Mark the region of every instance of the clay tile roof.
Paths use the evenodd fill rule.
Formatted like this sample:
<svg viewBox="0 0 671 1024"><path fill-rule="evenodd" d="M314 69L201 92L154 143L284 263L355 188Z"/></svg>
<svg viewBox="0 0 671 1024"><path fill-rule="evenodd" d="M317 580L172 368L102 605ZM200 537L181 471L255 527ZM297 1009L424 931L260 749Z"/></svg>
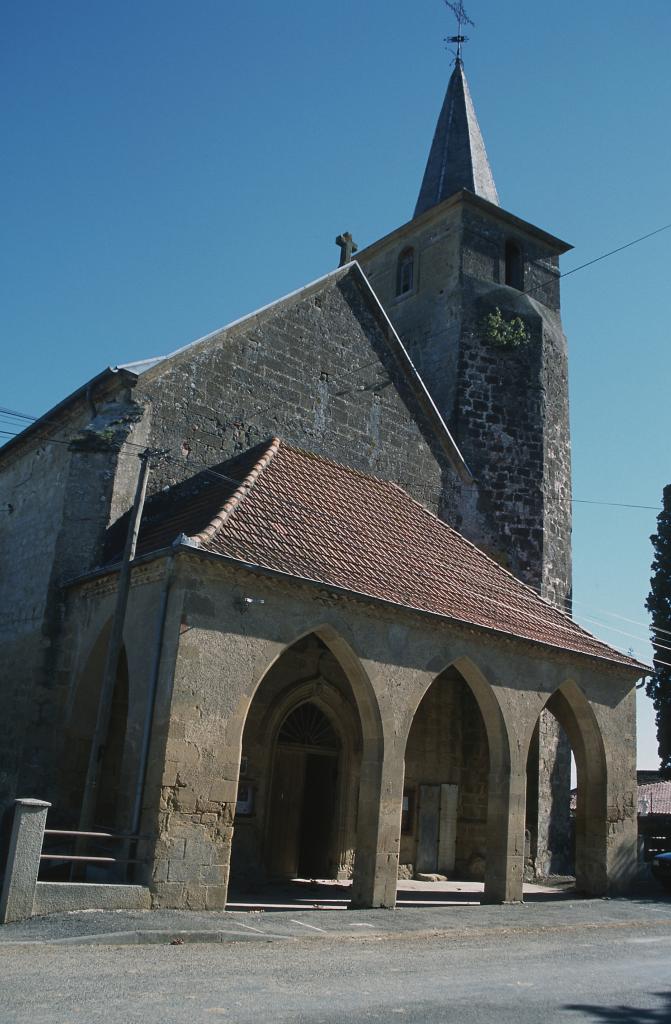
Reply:
<svg viewBox="0 0 671 1024"><path fill-rule="evenodd" d="M638 794L638 814L658 814L671 815L671 781L660 780L658 773L654 773L658 778L654 781L647 781L642 784L639 777ZM640 776L641 772L636 774Z"/></svg>
<svg viewBox="0 0 671 1024"><path fill-rule="evenodd" d="M180 532L190 533L190 540L203 550L410 609L418 610L633 668L646 668L587 633L397 486L295 448L277 440L257 451L252 467L249 453L244 478L239 469L228 479L227 464L217 469L222 479L196 500L172 512L169 525L173 540ZM141 551L156 548L167 537L164 523L141 533ZM201 517L201 528L193 530L194 512Z"/></svg>

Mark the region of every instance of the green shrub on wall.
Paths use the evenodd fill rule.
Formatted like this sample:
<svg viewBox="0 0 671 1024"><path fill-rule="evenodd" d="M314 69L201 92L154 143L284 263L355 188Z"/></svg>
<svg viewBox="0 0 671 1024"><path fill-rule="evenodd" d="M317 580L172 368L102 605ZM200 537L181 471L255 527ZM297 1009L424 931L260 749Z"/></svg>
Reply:
<svg viewBox="0 0 671 1024"><path fill-rule="evenodd" d="M518 316L507 321L498 306L494 311L490 313L484 318L483 325L484 338L488 344L501 348L515 348L526 344L531 340L523 320Z"/></svg>

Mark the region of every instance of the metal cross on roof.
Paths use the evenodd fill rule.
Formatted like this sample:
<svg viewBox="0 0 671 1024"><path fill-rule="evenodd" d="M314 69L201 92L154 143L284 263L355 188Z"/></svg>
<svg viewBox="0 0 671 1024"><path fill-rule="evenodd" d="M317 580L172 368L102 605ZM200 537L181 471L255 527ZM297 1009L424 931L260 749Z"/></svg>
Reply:
<svg viewBox="0 0 671 1024"><path fill-rule="evenodd" d="M445 4L453 13L457 19L458 27L458 31L456 35L446 37L444 42L457 44L456 57L456 62L461 63L462 44L468 41L468 37L462 34L462 26L467 25L475 27L474 23L467 14L464 7L463 2L451 2L451 0L444 0Z"/></svg>

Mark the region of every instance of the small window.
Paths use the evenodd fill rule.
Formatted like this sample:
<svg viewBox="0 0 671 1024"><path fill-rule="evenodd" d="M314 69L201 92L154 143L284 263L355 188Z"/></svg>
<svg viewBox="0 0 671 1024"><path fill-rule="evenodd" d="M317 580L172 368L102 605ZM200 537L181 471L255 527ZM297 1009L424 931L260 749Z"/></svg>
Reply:
<svg viewBox="0 0 671 1024"><path fill-rule="evenodd" d="M400 296L413 291L414 283L414 266L415 258L414 249L407 248L401 252L398 261L397 270L396 295Z"/></svg>
<svg viewBox="0 0 671 1024"><path fill-rule="evenodd" d="M255 794L253 785L248 782L240 782L238 786L236 809L236 815L242 817L248 817L253 815L254 811L254 798Z"/></svg>
<svg viewBox="0 0 671 1024"><path fill-rule="evenodd" d="M524 290L524 264L522 250L518 243L511 240L507 240L505 248L505 284L519 290Z"/></svg>
<svg viewBox="0 0 671 1024"><path fill-rule="evenodd" d="M401 831L403 835L413 834L414 830L415 804L415 793L414 789L405 789L403 795L401 825Z"/></svg>

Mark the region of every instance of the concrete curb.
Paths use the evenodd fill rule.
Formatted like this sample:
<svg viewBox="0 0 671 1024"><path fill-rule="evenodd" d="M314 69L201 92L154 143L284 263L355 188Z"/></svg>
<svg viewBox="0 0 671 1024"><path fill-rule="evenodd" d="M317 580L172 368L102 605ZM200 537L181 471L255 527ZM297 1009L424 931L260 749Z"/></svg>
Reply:
<svg viewBox="0 0 671 1024"><path fill-rule="evenodd" d="M251 941L273 942L278 941L297 941L297 937L289 935L278 935L270 933L252 934L229 930L205 931L190 931L135 930L71 936L62 938L8 941L1 944L0 949L29 946L66 945L152 945L213 944L226 942Z"/></svg>
<svg viewBox="0 0 671 1024"><path fill-rule="evenodd" d="M31 946L82 946L173 945L171 946L249 942L263 943L336 940L386 940L404 937L410 940L442 937L452 942L500 935L504 938L513 934L565 934L583 931L613 931L657 928L667 930L671 927L671 922L646 919L635 919L627 921L577 922L573 924L528 923L513 926L509 924L468 928L448 928L432 927L424 929L392 930L378 930L366 932L357 932L349 930L315 933L288 934L260 933L251 934L229 929L207 930L156 930L140 929L54 938L9 940L0 944L0 950Z"/></svg>
<svg viewBox="0 0 671 1024"><path fill-rule="evenodd" d="M639 927L645 924L671 928L671 896L660 895L653 899L647 897L616 900L556 900L509 906L479 906L463 905L363 911L356 912L298 908L292 913L221 912L119 911L88 911L51 915L0 928L0 951L5 947L45 945L168 945L298 941L308 939L347 941L367 939L378 941L395 936L419 937L440 934L449 942L493 933L560 931L600 928Z"/></svg>

